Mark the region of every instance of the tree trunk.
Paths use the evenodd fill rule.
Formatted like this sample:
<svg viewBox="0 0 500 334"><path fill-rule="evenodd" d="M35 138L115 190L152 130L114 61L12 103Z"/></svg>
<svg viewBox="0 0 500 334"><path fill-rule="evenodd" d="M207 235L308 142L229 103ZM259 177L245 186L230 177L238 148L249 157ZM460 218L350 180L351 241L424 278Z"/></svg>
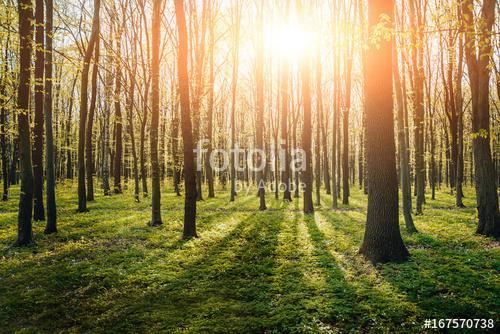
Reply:
<svg viewBox="0 0 500 334"><path fill-rule="evenodd" d="M122 193L121 179L123 152L123 137L122 133L123 125L120 96L121 92L121 63L120 59L121 45L121 27L118 27L118 30L116 40L117 41L115 55L115 76L116 80L115 87L114 106L115 112L115 150L113 167L114 189L114 193L117 194Z"/></svg>
<svg viewBox="0 0 500 334"><path fill-rule="evenodd" d="M130 85L128 94L127 99L127 106L128 132L130 136L132 153L133 162L134 182L134 195L135 201L139 202L139 177L137 153L134 128L133 120L134 98L134 91L136 84L136 75L135 71L136 69L136 65L134 65L133 71L130 76Z"/></svg>
<svg viewBox="0 0 500 334"><path fill-rule="evenodd" d="M344 206L349 204L349 116L351 101L351 84L352 62L353 62L352 55L347 55L346 77L345 96L345 107L343 111L343 143L342 147L343 149L342 160L343 158L342 167L343 194L342 198Z"/></svg>
<svg viewBox="0 0 500 334"><path fill-rule="evenodd" d="M87 212L86 189L85 183L86 179L85 160L85 151L86 127L88 108L88 103L87 99L88 93L88 78L90 66L90 62L98 34L98 29L100 5L100 0L94 0L94 10L92 27L92 31L85 54L83 64L82 76L81 80L80 105L79 133L78 152L78 212Z"/></svg>
<svg viewBox="0 0 500 334"><path fill-rule="evenodd" d="M154 0L153 4L152 23L152 58L151 62L152 78L152 101L151 124L151 130L150 143L152 186L152 213L151 226L157 226L162 225L161 212L161 201L160 174L158 156L158 138L160 99L159 98L160 88L159 84L160 76L160 68L159 61L160 54L161 12L162 0Z"/></svg>
<svg viewBox="0 0 500 334"><path fill-rule="evenodd" d="M37 221L45 220L45 213L43 201L43 185L44 181L43 170L43 144L44 122L44 45L44 0L36 0L35 11L35 48L34 91L34 105L35 109L33 135L34 140L32 153L34 181L34 206L33 219Z"/></svg>
<svg viewBox="0 0 500 334"><path fill-rule="evenodd" d="M45 99L44 104L46 151L46 201L47 217L45 233L49 234L57 232L57 214L55 192L55 149L53 132L52 107L52 87L53 59L53 0L45 0L46 8L46 27L45 33L46 37L45 58Z"/></svg>
<svg viewBox="0 0 500 334"><path fill-rule="evenodd" d="M261 1L258 16L258 31L256 69L256 98L257 102L256 109L256 149L264 150L264 93L264 50L263 19L263 3ZM259 210L263 211L267 209L265 201L265 180L263 171L259 169L257 172L257 180L259 199ZM257 166L261 166L261 155L257 155Z"/></svg>
<svg viewBox="0 0 500 334"><path fill-rule="evenodd" d="M476 232L487 236L500 237L500 218L495 171L491 155L490 144L490 128L489 99L490 55L492 49L490 36L495 18L495 0L484 0L481 13L481 17L484 22L479 31L479 55L477 54L475 36L476 32L473 20L473 12L474 4L472 0L462 2L462 9L466 27L465 40L465 49L466 61L470 80L472 100L472 122L474 165L474 170L476 185L476 194L479 223Z"/></svg>
<svg viewBox="0 0 500 334"><path fill-rule="evenodd" d="M91 100L88 115L88 122L86 130L86 161L87 183L87 201L94 201L94 197L93 176L94 172L93 149L92 139L93 137L93 130L94 116L96 108L97 94L97 82L98 70L100 43L100 38L98 37L95 42L94 59L91 82L92 83L91 94ZM100 28L99 17L98 20L97 27L99 35Z"/></svg>
<svg viewBox="0 0 500 334"><path fill-rule="evenodd" d="M184 223L183 238L188 238L197 237L196 228L196 202L197 198L196 181L196 170L193 149L194 148L190 108L189 81L187 64L188 60L188 36L184 11L184 5L183 0L174 0L179 43L178 54L178 69L179 89L181 109L181 126L184 149L184 167L185 189Z"/></svg>
<svg viewBox="0 0 500 334"><path fill-rule="evenodd" d="M422 206L425 200L425 179L424 150L424 112L423 89L423 84L424 80L423 75L423 47L422 45L423 41L420 21L421 21L419 13L420 7L420 0L416 3L410 0L410 19L412 27L415 31L412 35L412 42L413 46L411 51L412 57L413 89L415 135L415 167L416 189L416 214L423 214Z"/></svg>
<svg viewBox="0 0 500 334"><path fill-rule="evenodd" d="M284 192L283 197L284 201L290 202L292 200L291 195L291 186L290 163L289 149L288 128L289 99L289 65L285 59L281 69L281 79L280 81L281 87L280 91L281 95L281 121L280 123L281 127L280 131L281 135L280 135L283 145L282 149L284 150L284 160L283 162L281 179L284 186Z"/></svg>
<svg viewBox="0 0 500 334"><path fill-rule="evenodd" d="M410 233L418 232L417 231L412 218L411 185L409 170L409 164L407 152L408 146L406 139L407 126L404 121L404 108L406 108L403 99L403 93L401 89L401 82L399 74L398 55L395 47L393 50L393 72L395 92L397 102L398 142L398 154L400 166L400 177L402 194L404 218L407 231Z"/></svg>
<svg viewBox="0 0 500 334"><path fill-rule="evenodd" d="M214 188L214 184L213 173L210 158L212 153L213 127L213 120L214 98L214 60L215 38L215 15L213 10L211 10L210 15L210 24L209 28L210 32L210 38L209 42L210 48L209 62L210 60L209 77L209 96L208 100L207 123L207 136L208 144L206 156L205 170L208 186L208 198L215 198Z"/></svg>
<svg viewBox="0 0 500 334"><path fill-rule="evenodd" d="M6 129L8 126L7 111L7 107L6 90L8 78L8 53L10 42L10 34L8 34L5 46L4 66L4 70L2 78L0 84L0 146L1 150L2 170L3 190L2 197L2 201L7 201L9 196L9 161L7 148L6 133Z"/></svg>
<svg viewBox="0 0 500 334"><path fill-rule="evenodd" d="M18 232L17 245L26 245L32 242L32 223L33 201L33 172L31 156L31 151L29 109L29 104L31 80L31 64L33 36L33 21L32 0L19 0L18 4L19 22L19 43L20 47L19 56L19 83L17 95L19 150L21 182L18 217Z"/></svg>
<svg viewBox="0 0 500 334"><path fill-rule="evenodd" d="M316 123L316 128L315 151L315 185L316 205L320 206L321 200L320 196L321 180L321 129L322 109L322 99L321 64L320 52L318 47L318 53L316 61L316 84L317 100Z"/></svg>
<svg viewBox="0 0 500 334"><path fill-rule="evenodd" d="M381 39L376 47L372 43L368 52L366 71L366 122L368 185L368 208L364 239L360 251L366 258L375 263L393 261L406 261L409 255L400 234L398 218L398 185L396 171L393 114L391 56L392 42ZM381 15L392 16L395 1L389 0L368 0L368 16L370 28L377 24Z"/></svg>

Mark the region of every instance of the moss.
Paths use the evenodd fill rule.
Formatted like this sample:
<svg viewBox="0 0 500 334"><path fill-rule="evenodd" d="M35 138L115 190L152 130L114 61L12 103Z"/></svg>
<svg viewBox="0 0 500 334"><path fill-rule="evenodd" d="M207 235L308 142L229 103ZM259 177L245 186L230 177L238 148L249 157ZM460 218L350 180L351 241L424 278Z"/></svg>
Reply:
<svg viewBox="0 0 500 334"><path fill-rule="evenodd" d="M366 197L356 189L352 190L351 204L335 211L329 210L331 199L325 195L314 215L305 217L300 211L301 199L287 205L268 196L269 211L258 212L258 198L241 194L233 204L225 193L217 192L217 198L199 202L198 227L200 238L185 241L181 240L183 200L166 189L162 197L163 227L155 228L147 226L150 214L148 198L136 204L131 193L107 197L97 194L95 202L89 203L89 213L76 214L76 188L72 183L58 185L59 234L43 235L44 222L34 223L35 244L25 248L12 247L16 234L16 216L18 189L14 188L10 201L0 203L0 332L144 332L297 333L380 332L422 332L423 320L427 318L491 318L498 320L500 253L497 242L474 234L476 218L473 191L466 188L465 209L453 209L454 197L439 191L435 201L428 199L423 216L414 217L420 233L408 235L402 226L403 237L411 253L410 262L372 266L356 253L363 236L366 203Z"/></svg>

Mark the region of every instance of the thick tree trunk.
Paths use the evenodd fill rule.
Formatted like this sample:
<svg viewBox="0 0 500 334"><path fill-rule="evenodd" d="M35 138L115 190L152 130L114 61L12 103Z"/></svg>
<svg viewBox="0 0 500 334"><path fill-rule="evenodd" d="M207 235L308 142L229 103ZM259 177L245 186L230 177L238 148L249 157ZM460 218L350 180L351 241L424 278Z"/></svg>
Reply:
<svg viewBox="0 0 500 334"><path fill-rule="evenodd" d="M476 194L479 223L476 232L487 236L500 237L500 218L495 171L490 150L490 128L489 99L490 57L484 55L490 55L492 49L490 36L495 18L495 0L484 0L481 14L481 18L484 23L479 29L479 56L476 51L475 30L473 20L473 12L474 4L472 0L462 2L462 9L466 27L465 38L465 53L471 88L472 98L472 126L473 138L474 170L476 185Z"/></svg>
<svg viewBox="0 0 500 334"><path fill-rule="evenodd" d="M178 56L178 71L179 87L181 110L181 126L184 149L184 167L185 189L184 223L183 238L188 238L197 237L196 228L196 197L196 170L193 149L194 148L190 108L189 81L187 63L188 59L188 36L184 11L184 5L183 0L174 0L179 43Z"/></svg>
<svg viewBox="0 0 500 334"><path fill-rule="evenodd" d="M45 127L46 157L46 205L47 215L45 233L49 234L57 232L57 215L55 191L55 183L56 179L55 170L55 150L53 130L52 107L52 103L53 55L53 0L45 0L46 8L46 27L45 33L46 37L45 58L45 96L44 105Z"/></svg>
<svg viewBox="0 0 500 334"><path fill-rule="evenodd" d="M31 0L19 0L18 4L19 22L19 43L20 47L19 56L19 83L17 95L19 148L20 168L21 181L18 218L18 232L17 245L26 245L32 242L32 223L33 201L33 172L31 156L31 151L29 111L29 104L31 80L31 64L33 36L33 5Z"/></svg>
<svg viewBox="0 0 500 334"><path fill-rule="evenodd" d="M34 205L33 220L38 221L45 220L45 213L43 201L43 185L44 181L43 170L43 144L44 122L44 43L44 0L36 0L35 11L35 48L34 91L34 104L35 110L33 134L34 139L32 156L33 162L34 186Z"/></svg>
<svg viewBox="0 0 500 334"><path fill-rule="evenodd" d="M398 186L396 168L393 117L391 54L392 42L381 38L379 48L372 44L368 52L366 71L366 130L367 142L368 194L368 206L367 219L364 238L360 253L372 262L405 261L409 255L400 234L398 215ZM369 0L368 5L368 13L369 23L371 27L377 24L381 15L392 17L394 2L390 0Z"/></svg>

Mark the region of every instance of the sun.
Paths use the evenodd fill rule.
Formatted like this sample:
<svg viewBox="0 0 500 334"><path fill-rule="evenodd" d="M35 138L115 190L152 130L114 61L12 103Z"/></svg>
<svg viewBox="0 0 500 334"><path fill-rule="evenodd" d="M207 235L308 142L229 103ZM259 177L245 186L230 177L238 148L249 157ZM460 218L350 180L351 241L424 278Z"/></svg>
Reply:
<svg viewBox="0 0 500 334"><path fill-rule="evenodd" d="M265 41L266 45L271 51L275 55L280 59L285 60L293 64L299 63L300 61L312 45L312 34L298 23L296 22L285 23L277 22L269 25L265 31Z"/></svg>

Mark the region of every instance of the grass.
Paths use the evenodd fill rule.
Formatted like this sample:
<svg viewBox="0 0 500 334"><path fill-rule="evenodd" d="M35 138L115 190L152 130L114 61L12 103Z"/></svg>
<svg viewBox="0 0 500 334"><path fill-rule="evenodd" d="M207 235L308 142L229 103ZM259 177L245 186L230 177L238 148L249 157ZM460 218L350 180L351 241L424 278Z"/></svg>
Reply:
<svg viewBox="0 0 500 334"><path fill-rule="evenodd" d="M226 192L217 192L217 199L206 199L198 204L198 239L181 241L183 201L166 188L162 196L163 226L156 228L147 226L150 215L149 198L136 203L130 193L105 197L98 193L88 213L76 213L77 202L75 184L58 184L59 234L47 236L43 234L44 222L34 223L35 244L25 248L12 247L16 237L18 189L14 187L10 201L0 203L0 332L67 332L264 333L309 333L366 332L399 333L428 332L422 326L425 318L493 318L498 323L500 284L500 249L497 241L475 235L476 215L473 190L466 188L465 209L455 209L453 196L445 192L438 192L436 200L427 199L424 215L415 217L415 223L420 233L408 236L402 223L402 234L411 254L411 260L402 264L372 265L356 254L363 236L367 197L356 189L352 189L351 204L336 211L329 210L331 200L327 194L313 216L305 216L300 212L301 200L286 204L268 195L268 212L258 212L258 199L251 195L238 197L236 202L231 203Z"/></svg>

